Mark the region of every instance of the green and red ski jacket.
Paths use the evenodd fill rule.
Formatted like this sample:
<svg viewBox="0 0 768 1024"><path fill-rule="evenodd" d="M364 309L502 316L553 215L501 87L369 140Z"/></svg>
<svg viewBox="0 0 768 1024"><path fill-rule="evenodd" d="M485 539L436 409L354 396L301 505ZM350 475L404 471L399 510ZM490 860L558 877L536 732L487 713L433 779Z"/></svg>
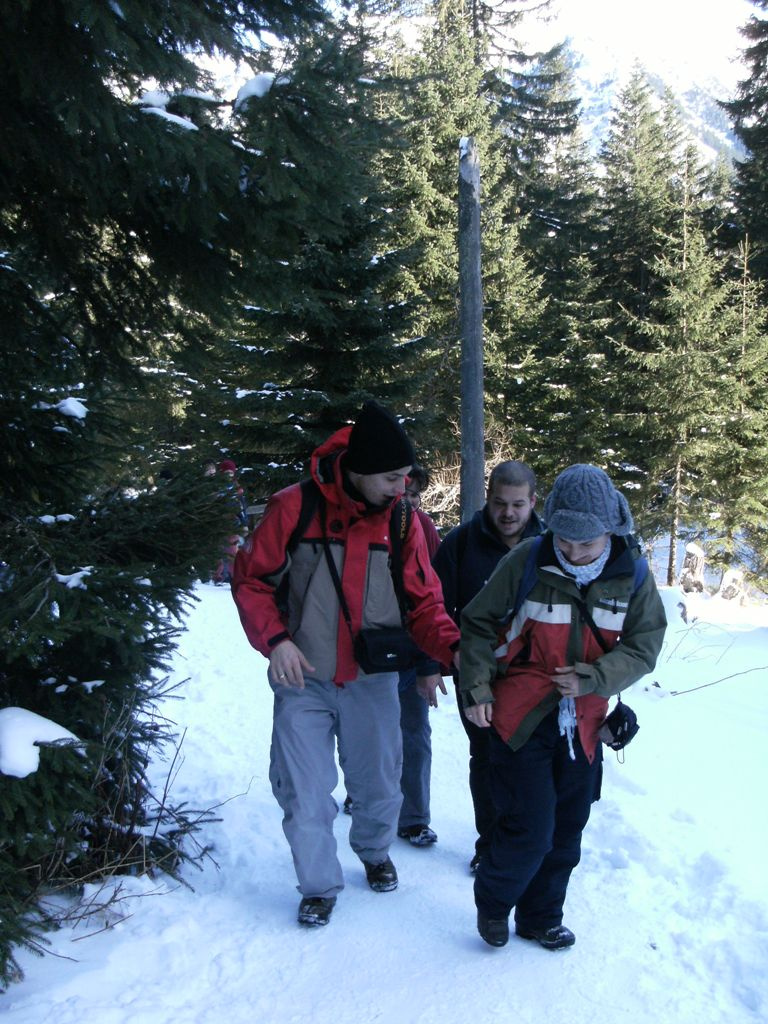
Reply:
<svg viewBox="0 0 768 1024"><path fill-rule="evenodd" d="M590 762L595 756L598 728L605 717L609 697L619 693L653 669L664 639L667 618L651 573L647 572L635 590L635 558L639 555L621 537L611 537L612 551L600 577L582 589L562 570L555 555L550 531L540 540L535 581L518 608L517 596L532 541L521 542L502 559L486 585L462 611L460 687L464 706L494 701L492 727L515 750L523 746L540 722L559 705L560 696L551 679L557 667L572 665L580 679L580 694L575 699L579 738ZM584 601L609 651L604 651L576 605Z"/></svg>

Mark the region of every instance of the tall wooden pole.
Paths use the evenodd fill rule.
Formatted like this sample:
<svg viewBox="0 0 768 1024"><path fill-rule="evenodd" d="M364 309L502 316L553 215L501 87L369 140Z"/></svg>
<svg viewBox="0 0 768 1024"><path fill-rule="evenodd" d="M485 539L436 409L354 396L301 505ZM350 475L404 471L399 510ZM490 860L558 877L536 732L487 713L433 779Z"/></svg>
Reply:
<svg viewBox="0 0 768 1024"><path fill-rule="evenodd" d="M462 138L460 142L459 163L458 235L459 263L460 321L462 349L461 372L461 437L460 508L462 522L467 521L484 502L483 337L481 261L480 196L480 168L473 138Z"/></svg>

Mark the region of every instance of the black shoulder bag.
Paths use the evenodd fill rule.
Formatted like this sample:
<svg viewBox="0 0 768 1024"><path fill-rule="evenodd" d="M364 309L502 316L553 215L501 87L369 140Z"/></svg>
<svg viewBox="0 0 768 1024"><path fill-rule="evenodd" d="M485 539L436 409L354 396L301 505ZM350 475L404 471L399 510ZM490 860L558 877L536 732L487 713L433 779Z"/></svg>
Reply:
<svg viewBox="0 0 768 1024"><path fill-rule="evenodd" d="M405 617L405 599L402 578L402 559L401 548L407 521L401 510L399 531L391 530L393 570L392 575L401 615L401 626L361 629L356 637L353 632L350 614L337 569L329 546L325 525L325 506L321 510L324 549L330 575L338 596L342 613L353 640L353 648L356 660L366 674L401 671L411 668L420 653L418 648L403 625Z"/></svg>

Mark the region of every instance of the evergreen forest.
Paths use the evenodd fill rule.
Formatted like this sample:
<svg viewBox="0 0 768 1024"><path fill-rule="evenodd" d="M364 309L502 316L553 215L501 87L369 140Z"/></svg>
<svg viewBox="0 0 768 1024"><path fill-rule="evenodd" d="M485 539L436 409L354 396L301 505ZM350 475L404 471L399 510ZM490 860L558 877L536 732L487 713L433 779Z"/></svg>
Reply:
<svg viewBox="0 0 768 1024"><path fill-rule="evenodd" d="M627 492L643 543L669 546L669 584L680 541L698 540L719 569L737 566L762 590L768 573L768 0L758 0L743 31L743 72L735 95L721 100L744 158L707 158L687 132L673 95L658 96L643 69L636 66L619 95L597 154L582 133L572 59L565 47L529 54L517 40L531 0L371 0L327 5L321 0L107 0L14 0L0 12L0 417L0 766L3 710L23 708L73 733L78 744L42 743L37 772L0 778L0 984L18 979L17 947L42 951L63 904L113 872L167 871L206 859L196 833L212 811L173 806L172 793L152 791L146 771L150 758L178 756L165 671L197 582L209 579L241 501L232 482L204 467L233 459L247 502L256 503L305 474L313 448L373 397L400 414L439 486L425 502L442 529L458 522L461 349L458 308L457 196L459 139L473 137L481 160L485 460L522 459L535 468L543 495L558 472L573 462L598 463Z"/></svg>

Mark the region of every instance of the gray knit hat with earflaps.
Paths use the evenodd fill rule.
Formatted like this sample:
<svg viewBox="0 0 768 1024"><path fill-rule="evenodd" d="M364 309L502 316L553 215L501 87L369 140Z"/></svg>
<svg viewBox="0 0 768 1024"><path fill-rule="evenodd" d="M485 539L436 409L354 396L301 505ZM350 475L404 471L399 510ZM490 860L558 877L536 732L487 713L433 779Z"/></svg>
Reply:
<svg viewBox="0 0 768 1024"><path fill-rule="evenodd" d="M570 541L583 542L591 540L605 533L621 536L629 534L633 529L633 520L626 498L615 487L605 472L596 466L585 464L575 464L563 471L556 479L544 507L544 517L548 528L556 535Z"/></svg>

